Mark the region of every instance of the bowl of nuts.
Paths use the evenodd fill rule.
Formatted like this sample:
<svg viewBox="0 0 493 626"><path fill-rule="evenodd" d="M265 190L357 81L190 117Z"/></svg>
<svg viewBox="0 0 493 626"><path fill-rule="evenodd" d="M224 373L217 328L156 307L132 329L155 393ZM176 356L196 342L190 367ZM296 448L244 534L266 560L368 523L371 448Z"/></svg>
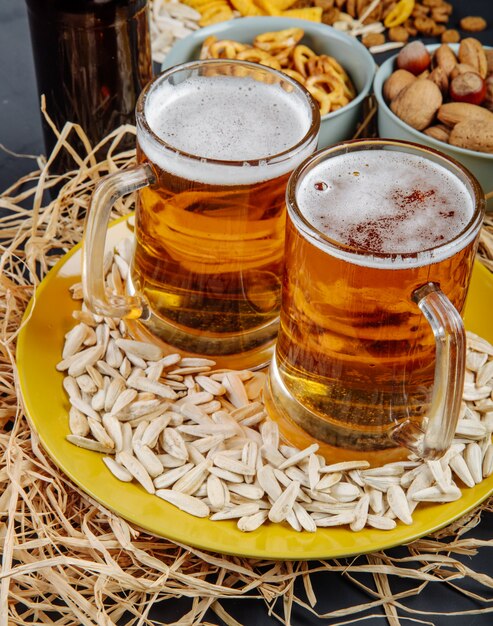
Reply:
<svg viewBox="0 0 493 626"><path fill-rule="evenodd" d="M203 58L234 58L262 63L286 73L303 84L319 104L321 115L319 147L324 147L352 137L361 118L363 101L370 91L375 69L375 63L370 53L359 41L324 24L299 19L275 17L262 17L239 18L202 28L175 43L164 60L162 70L180 63Z"/></svg>
<svg viewBox="0 0 493 626"><path fill-rule="evenodd" d="M460 44L425 45L420 41L414 41L406 46L396 55L384 62L375 75L373 88L378 104L378 129L381 137L407 140L426 145L443 152L459 161L475 175L486 193L493 191L493 49L482 45L477 39L471 37L462 40ZM489 199L488 209L493 211L493 199Z"/></svg>

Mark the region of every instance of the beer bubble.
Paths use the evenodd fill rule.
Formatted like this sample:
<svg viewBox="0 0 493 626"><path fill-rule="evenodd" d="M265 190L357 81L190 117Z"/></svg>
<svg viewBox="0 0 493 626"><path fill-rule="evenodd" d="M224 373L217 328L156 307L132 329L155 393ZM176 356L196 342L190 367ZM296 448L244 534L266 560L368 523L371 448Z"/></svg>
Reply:
<svg viewBox="0 0 493 626"><path fill-rule="evenodd" d="M324 191L328 189L328 184L322 181L319 181L314 184L314 188L318 191Z"/></svg>

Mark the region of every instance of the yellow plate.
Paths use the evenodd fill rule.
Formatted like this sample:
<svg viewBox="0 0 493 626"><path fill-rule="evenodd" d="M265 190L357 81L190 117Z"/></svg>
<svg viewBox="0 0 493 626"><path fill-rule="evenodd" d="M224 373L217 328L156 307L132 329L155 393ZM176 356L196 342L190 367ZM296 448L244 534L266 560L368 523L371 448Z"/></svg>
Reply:
<svg viewBox="0 0 493 626"><path fill-rule="evenodd" d="M204 549L230 554L273 559L299 559L334 558L375 551L409 542L445 526L479 504L493 491L493 476L471 489L465 488L461 499L453 503L423 506L416 509L412 526L399 525L391 532L368 529L355 533L343 528L318 529L315 533L297 532L282 524L269 524L251 533L241 533L232 521L213 522L206 519L198 519L180 511L157 497L148 494L138 485L120 482L109 473L99 454L78 448L64 440L68 430L68 402L62 386L62 375L54 369L60 359L64 334L74 325L71 313L75 307L68 290L70 285L79 281L81 253L78 245L53 268L39 287L25 315L26 323L18 337L17 358L21 388L27 414L45 449L60 469L88 494L109 509L150 533ZM491 309L493 302L493 277L484 267L476 262L467 305L466 324L469 329L492 341ZM109 231L107 244L112 246L129 232L124 221L119 221Z"/></svg>

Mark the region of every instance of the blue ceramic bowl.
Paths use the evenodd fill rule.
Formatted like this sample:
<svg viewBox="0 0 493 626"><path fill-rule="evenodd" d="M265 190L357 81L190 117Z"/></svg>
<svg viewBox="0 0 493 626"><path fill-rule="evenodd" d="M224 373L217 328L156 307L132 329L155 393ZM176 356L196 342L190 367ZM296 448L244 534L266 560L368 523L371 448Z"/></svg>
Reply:
<svg viewBox="0 0 493 626"><path fill-rule="evenodd" d="M477 178L485 193L493 191L493 154L478 152L454 146L431 137L413 128L404 122L391 111L383 96L383 86L387 78L391 75L395 68L396 54L382 63L375 76L373 89L378 105L378 124L379 136L383 138L399 139L413 142L433 148L452 157L462 164ZM426 46L431 53L439 47L439 43ZM487 209L493 212L493 199L489 199ZM458 53L458 44L448 44L454 52Z"/></svg>
<svg viewBox="0 0 493 626"><path fill-rule="evenodd" d="M302 28L305 34L302 43L306 44L318 54L326 54L334 57L340 62L351 78L358 94L356 98L347 105L336 111L322 116L318 147L324 147L352 137L361 116L363 101L370 91L376 67L373 58L366 48L357 40L326 25L305 20L267 16L265 17L239 18L209 26L198 30L175 44L166 57L162 66L163 70L175 65L199 58L200 49L205 38L212 35L220 39L229 39L250 44L258 34L295 27Z"/></svg>

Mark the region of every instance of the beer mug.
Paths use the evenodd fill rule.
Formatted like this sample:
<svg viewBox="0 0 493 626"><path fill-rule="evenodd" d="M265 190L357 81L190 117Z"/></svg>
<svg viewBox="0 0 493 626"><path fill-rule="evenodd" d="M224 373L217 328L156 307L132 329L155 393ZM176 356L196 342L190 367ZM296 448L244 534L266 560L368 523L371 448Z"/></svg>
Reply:
<svg viewBox="0 0 493 626"><path fill-rule="evenodd" d="M285 210L285 189L290 174L316 147L320 122L319 108L307 91L295 80L275 70L253 63L228 60L203 60L175 66L157 77L141 94L136 109L138 166L108 177L96 188L87 220L83 253L83 290L88 307L97 314L140 320L131 332L160 341L172 351L209 356L228 367L254 367L269 361L277 332L280 306L280 289L284 252ZM127 295L119 296L106 292L103 271L103 253L110 210L117 197L139 189L135 220L135 245Z"/></svg>
<svg viewBox="0 0 493 626"><path fill-rule="evenodd" d="M267 408L288 440L302 447L318 439L324 456L340 459L366 459L376 464L402 458L405 446L425 458L439 457L451 444L459 414L464 377L465 357L465 333L460 313L465 302L484 211L484 196L476 179L458 163L432 149L390 140L362 140L336 145L311 157L294 172L286 188L288 213L284 275L279 336L266 390Z"/></svg>

